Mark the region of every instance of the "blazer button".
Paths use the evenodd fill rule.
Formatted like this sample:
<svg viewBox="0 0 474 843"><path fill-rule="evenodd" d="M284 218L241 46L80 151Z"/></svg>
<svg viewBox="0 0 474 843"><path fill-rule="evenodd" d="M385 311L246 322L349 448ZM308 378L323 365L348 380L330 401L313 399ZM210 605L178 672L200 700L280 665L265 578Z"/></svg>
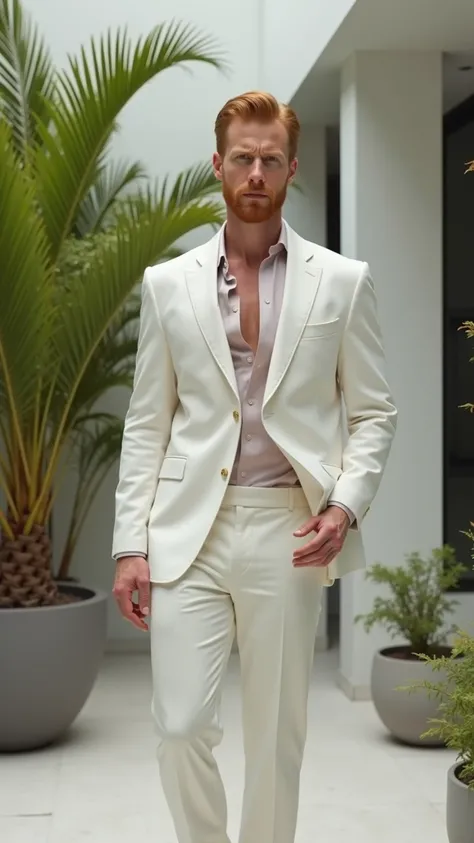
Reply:
<svg viewBox="0 0 474 843"><path fill-rule="evenodd" d="M225 468L224 467L221 471L221 475L223 479L225 479L227 478L229 473L227 469Z"/></svg>
<svg viewBox="0 0 474 843"><path fill-rule="evenodd" d="M240 420L240 413L236 410L234 410L233 415L234 420L237 422Z"/></svg>

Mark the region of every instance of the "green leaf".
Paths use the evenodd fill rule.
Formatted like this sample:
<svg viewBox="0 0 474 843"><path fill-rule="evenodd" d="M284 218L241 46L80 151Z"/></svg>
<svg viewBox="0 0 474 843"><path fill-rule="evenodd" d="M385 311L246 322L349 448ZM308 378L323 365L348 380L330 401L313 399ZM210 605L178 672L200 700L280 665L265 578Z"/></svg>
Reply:
<svg viewBox="0 0 474 843"><path fill-rule="evenodd" d="M47 261L48 247L41 219L35 210L34 186L27 178L19 165L10 140L11 132L5 122L0 121L0 378L2 385L3 414L8 404L9 424L19 437L20 426L30 417L36 403L41 371L48 368L48 340L54 313L52 306L53 280Z"/></svg>
<svg viewBox="0 0 474 843"><path fill-rule="evenodd" d="M451 657L431 657L425 659L434 672L442 673L442 677L439 682L427 681L415 682L412 686L399 689L411 692L423 691L439 700L439 716L430 720L429 729L420 737L431 736L441 738L447 746L458 753L458 761L463 765L462 779L474 792L474 638L466 632L459 632L452 649Z"/></svg>
<svg viewBox="0 0 474 843"><path fill-rule="evenodd" d="M47 119L45 103L53 98L55 87L55 75L50 55L37 29L24 13L20 0L0 0L0 111L3 118L11 127L14 147L21 160L27 161L30 150L38 140L37 121Z"/></svg>
<svg viewBox="0 0 474 843"><path fill-rule="evenodd" d="M51 247L53 260L57 256L65 239L72 231L78 208L91 186L105 148L114 129L116 120L123 108L144 85L166 69L194 61L204 62L218 68L224 67L222 58L212 39L199 33L191 26L173 22L157 26L149 35L134 44L124 30L113 36L110 32L98 42L91 40L89 54L82 48L79 58L71 58L69 70L58 76L57 104L50 104L51 127L45 124L41 132L43 145L38 151L36 162L39 198Z"/></svg>
<svg viewBox="0 0 474 843"><path fill-rule="evenodd" d="M151 197L147 201L144 195L139 205L131 201L125 204L123 212L118 216L115 242L107 241L102 244L92 259L86 271L79 275L72 287L64 293L64 300L61 309L61 324L54 339L55 357L59 362L58 396L68 397L67 406L68 415L82 379L109 327L118 316L132 290L141 278L145 268L155 262L157 256L169 249L177 239L196 228L220 222L222 212L219 204L211 201L165 213L161 206L156 207Z"/></svg>
<svg viewBox="0 0 474 843"><path fill-rule="evenodd" d="M158 200L167 204L170 209L200 200L207 196L221 193L221 183L216 179L211 165L207 163L200 163L189 168L178 175L170 188L170 177L165 178L161 187L157 186L156 195Z"/></svg>
<svg viewBox="0 0 474 843"><path fill-rule="evenodd" d="M73 554L82 528L99 490L105 478L118 459L121 447L124 423L122 418L110 413L92 413L81 418L74 426L71 437L72 451L72 464L76 467L77 480L70 521L58 574L59 579L63 579L69 575Z"/></svg>
<svg viewBox="0 0 474 843"><path fill-rule="evenodd" d="M429 653L442 644L454 629L446 626L446 617L458 603L447 596L448 590L458 585L461 576L467 569L456 562L455 551L448 545L433 550L431 556L425 559L418 553L407 554L405 566L388 567L377 563L366 572L366 578L377 584L387 586L389 593L387 597L378 594L374 599L372 610L367 614L357 616L356 622L363 621L365 630L369 631L376 625L382 625L393 638L401 637L406 641L412 653Z"/></svg>
<svg viewBox="0 0 474 843"><path fill-rule="evenodd" d="M104 166L98 174L91 188L79 206L75 223L76 235L81 238L88 234L95 233L101 229L106 221L108 215L115 204L128 188L135 185L146 177L146 171L139 162L132 163L117 161Z"/></svg>

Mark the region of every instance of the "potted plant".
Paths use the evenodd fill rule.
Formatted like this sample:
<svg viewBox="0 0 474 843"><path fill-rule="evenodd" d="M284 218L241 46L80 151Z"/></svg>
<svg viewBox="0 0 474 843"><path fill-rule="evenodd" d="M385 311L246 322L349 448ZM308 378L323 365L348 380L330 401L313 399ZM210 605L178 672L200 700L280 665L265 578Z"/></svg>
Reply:
<svg viewBox="0 0 474 843"><path fill-rule="evenodd" d="M425 734L428 739L436 738L458 753L456 763L448 770L447 793L447 826L449 843L472 843L474 830L474 638L465 632L460 632L456 638L450 656L421 656L431 673L441 673L441 681L425 680L406 690L427 693L436 700L438 715L431 723Z"/></svg>
<svg viewBox="0 0 474 843"><path fill-rule="evenodd" d="M77 536L98 486L118 450L123 421L97 409L97 402L114 386L129 386L136 347L136 326L139 304L134 291L146 266L176 253L175 242L192 229L222 222L222 203L210 195L216 187L209 167L197 166L159 187L142 186L145 175L138 164L111 163L108 154L120 112L139 90L162 71L195 60L219 67L223 64L213 43L190 27L181 24L161 25L134 43L125 31L93 41L62 71L54 68L44 43L23 12L20 0L0 0L0 495L6 503L0 514L0 751L32 749L53 741L69 727L85 703L95 680L104 645L106 628L106 595L93 589L57 582L66 575ZM71 457L78 468L79 496L59 573L52 561L50 525L65 466Z"/></svg>
<svg viewBox="0 0 474 843"><path fill-rule="evenodd" d="M439 745L443 741L435 735L422 737L427 728L428 721L437 716L437 702L426 693L415 697L400 693L400 686L431 679L430 667L419 654L438 657L451 655L451 647L446 644L447 637L454 631L455 627L445 628L446 615L452 612L458 602L447 597L446 591L457 586L465 567L456 562L454 550L449 545L434 549L428 558L422 558L418 552L407 555L405 565L391 568L377 563L366 572L366 578L379 585L389 586L389 597L376 596L371 611L367 614L357 616L356 621L363 621L367 633L376 625L383 625L392 638L398 638L403 642L382 649L375 653L372 666L371 689L373 702L380 719L395 738L412 745Z"/></svg>

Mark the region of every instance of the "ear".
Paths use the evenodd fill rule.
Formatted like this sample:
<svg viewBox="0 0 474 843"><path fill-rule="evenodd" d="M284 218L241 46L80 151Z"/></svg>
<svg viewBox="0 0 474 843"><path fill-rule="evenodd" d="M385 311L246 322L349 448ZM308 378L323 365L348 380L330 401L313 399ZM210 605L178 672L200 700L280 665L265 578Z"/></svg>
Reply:
<svg viewBox="0 0 474 843"><path fill-rule="evenodd" d="M222 175L222 158L217 152L213 154L212 167L213 165L214 174L217 180L222 181L223 176Z"/></svg>
<svg viewBox="0 0 474 843"><path fill-rule="evenodd" d="M288 181L288 184L290 184L294 181L298 167L298 160L299 159L295 158L290 162L290 173Z"/></svg>

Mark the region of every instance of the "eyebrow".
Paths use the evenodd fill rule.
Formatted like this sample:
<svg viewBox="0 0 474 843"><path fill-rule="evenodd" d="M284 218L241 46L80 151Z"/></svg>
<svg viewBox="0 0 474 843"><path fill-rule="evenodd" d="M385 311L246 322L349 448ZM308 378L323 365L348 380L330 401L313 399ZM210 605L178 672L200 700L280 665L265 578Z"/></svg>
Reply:
<svg viewBox="0 0 474 843"><path fill-rule="evenodd" d="M247 147L241 146L234 148L233 153L236 154L254 154L258 149L254 146L249 146ZM264 156L272 155L278 157L283 155L282 151L274 148L269 149L261 150L261 154Z"/></svg>

